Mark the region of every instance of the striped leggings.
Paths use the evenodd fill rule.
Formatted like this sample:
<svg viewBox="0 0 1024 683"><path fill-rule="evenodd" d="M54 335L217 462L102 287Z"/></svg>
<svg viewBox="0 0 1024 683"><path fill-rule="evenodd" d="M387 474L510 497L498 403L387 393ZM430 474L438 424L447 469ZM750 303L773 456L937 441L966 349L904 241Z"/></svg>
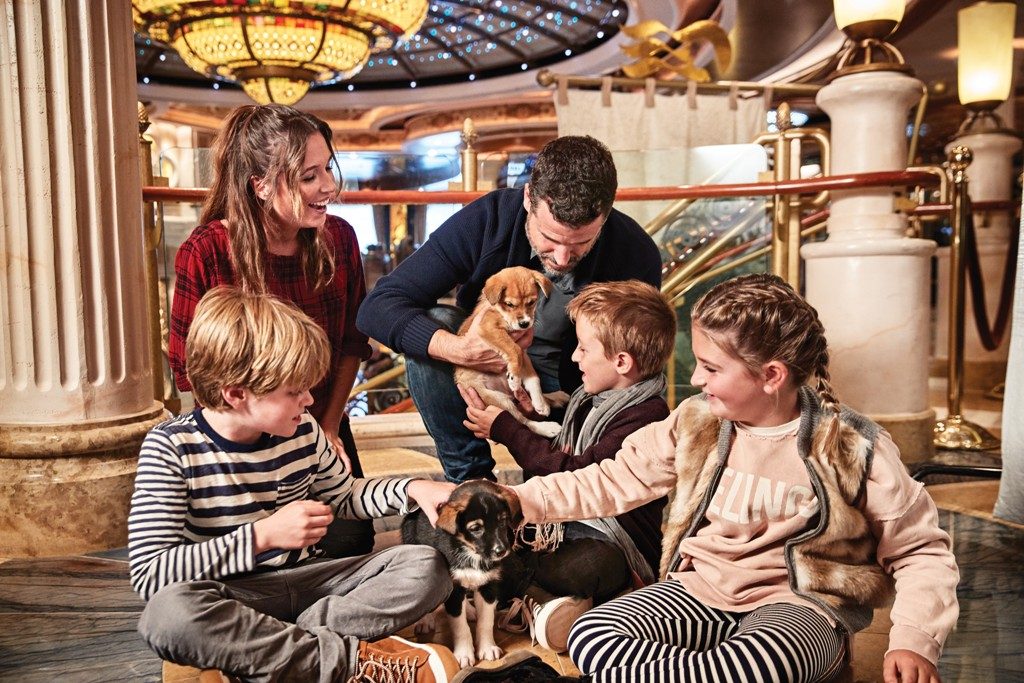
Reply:
<svg viewBox="0 0 1024 683"><path fill-rule="evenodd" d="M704 606L676 581L663 581L605 603L584 614L574 625L569 636L569 655L581 672L591 674L595 683L624 682L682 683L687 681L746 682L763 681L784 682L813 681L828 677L840 659L844 643L843 631L834 627L812 607L778 602L749 612L728 612Z"/></svg>

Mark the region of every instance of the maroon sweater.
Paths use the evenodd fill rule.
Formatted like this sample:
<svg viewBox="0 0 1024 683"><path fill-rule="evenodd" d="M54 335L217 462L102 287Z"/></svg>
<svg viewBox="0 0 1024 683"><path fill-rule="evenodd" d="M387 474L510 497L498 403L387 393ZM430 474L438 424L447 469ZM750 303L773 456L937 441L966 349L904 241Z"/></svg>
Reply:
<svg viewBox="0 0 1024 683"><path fill-rule="evenodd" d="M599 440L576 456L555 449L547 438L535 434L504 410L497 416L491 427L491 439L506 446L523 470L526 477L541 476L552 473L579 469L615 456L625 438L640 428L667 418L671 412L662 397L654 397L637 405L624 409L610 422ZM663 497L616 517L637 548L651 566L654 574L658 575L661 553L663 512L668 497Z"/></svg>

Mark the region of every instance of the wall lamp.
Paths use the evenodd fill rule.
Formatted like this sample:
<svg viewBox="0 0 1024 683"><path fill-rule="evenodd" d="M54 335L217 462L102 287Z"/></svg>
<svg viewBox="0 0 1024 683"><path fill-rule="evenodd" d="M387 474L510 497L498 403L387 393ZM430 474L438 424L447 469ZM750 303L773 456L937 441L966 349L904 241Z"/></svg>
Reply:
<svg viewBox="0 0 1024 683"><path fill-rule="evenodd" d="M1011 2L979 2L958 11L958 96L961 103L970 112L956 136L970 133L1005 129L1004 125L993 110L1010 96L1013 64L1013 46L1016 5Z"/></svg>
<svg viewBox="0 0 1024 683"><path fill-rule="evenodd" d="M895 31L903 17L905 6L904 0L834 0L834 14L837 25L848 37L848 44L841 54L836 70L830 75L829 80L850 74L877 71L892 71L912 73L899 50L884 40Z"/></svg>

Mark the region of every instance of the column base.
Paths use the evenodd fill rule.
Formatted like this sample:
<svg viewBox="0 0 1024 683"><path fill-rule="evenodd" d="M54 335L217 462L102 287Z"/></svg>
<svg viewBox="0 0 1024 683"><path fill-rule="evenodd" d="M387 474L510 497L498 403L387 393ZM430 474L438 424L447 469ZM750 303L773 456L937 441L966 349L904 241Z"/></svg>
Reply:
<svg viewBox="0 0 1024 683"><path fill-rule="evenodd" d="M72 425L62 424L0 424L0 526L0 557L33 557L75 554L124 546L127 542L127 517L133 488L140 445L148 430L168 418L162 404L154 402L149 409L136 414Z"/></svg>
<svg viewBox="0 0 1024 683"><path fill-rule="evenodd" d="M934 410L929 409L921 412L911 413L869 415L869 417L888 431L900 451L901 460L906 464L914 464L932 459L935 455L935 448L933 442L933 432L936 419L936 414Z"/></svg>

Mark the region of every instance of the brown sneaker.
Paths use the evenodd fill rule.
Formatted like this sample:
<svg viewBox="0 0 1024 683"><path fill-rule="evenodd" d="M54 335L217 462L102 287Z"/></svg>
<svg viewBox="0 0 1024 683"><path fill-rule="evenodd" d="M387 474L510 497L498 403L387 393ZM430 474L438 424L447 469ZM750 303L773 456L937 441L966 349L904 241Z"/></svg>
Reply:
<svg viewBox="0 0 1024 683"><path fill-rule="evenodd" d="M459 670L459 665L450 649L442 645L430 643L415 643L396 636L392 636L375 641L360 641L357 666L347 683L448 683Z"/></svg>
<svg viewBox="0 0 1024 683"><path fill-rule="evenodd" d="M536 606L533 612L536 640L540 645L557 653L561 653L567 650L568 635L572 626L580 616L593 607L593 599L568 596L553 599Z"/></svg>

